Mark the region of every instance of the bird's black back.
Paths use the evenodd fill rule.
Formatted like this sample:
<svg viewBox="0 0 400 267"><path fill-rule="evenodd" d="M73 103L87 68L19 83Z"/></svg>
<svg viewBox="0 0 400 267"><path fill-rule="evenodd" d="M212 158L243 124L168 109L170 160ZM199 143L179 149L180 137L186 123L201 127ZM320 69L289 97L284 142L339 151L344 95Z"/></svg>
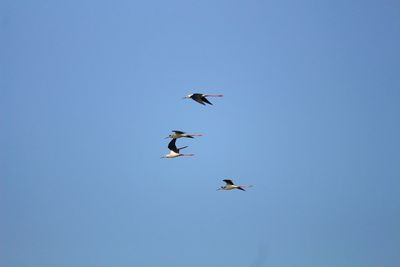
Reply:
<svg viewBox="0 0 400 267"><path fill-rule="evenodd" d="M203 105L205 105L203 102L203 95L198 93L194 93L196 94L192 94L191 99L192 99L197 102Z"/></svg>

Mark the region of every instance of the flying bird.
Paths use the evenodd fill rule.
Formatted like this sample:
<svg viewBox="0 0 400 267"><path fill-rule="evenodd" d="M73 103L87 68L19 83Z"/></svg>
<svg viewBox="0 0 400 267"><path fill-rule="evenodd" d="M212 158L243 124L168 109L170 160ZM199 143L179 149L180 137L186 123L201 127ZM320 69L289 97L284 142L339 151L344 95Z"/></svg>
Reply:
<svg viewBox="0 0 400 267"><path fill-rule="evenodd" d="M170 150L169 154L165 154L167 155L160 157L163 158L173 158L181 156L194 156L194 154L183 154L179 153L180 150L185 148L188 146L180 147L182 148L177 148L175 142L176 144L176 137L169 142L168 147Z"/></svg>
<svg viewBox="0 0 400 267"><path fill-rule="evenodd" d="M189 98L203 105L207 105L205 103L212 105L214 105L205 97L223 97L223 95L221 94L207 94L193 93L195 94L190 94L184 97L184 99L189 99Z"/></svg>
<svg viewBox="0 0 400 267"><path fill-rule="evenodd" d="M223 187L222 185L219 189L216 190L227 190L238 189L243 191L247 191L242 187L246 187L244 186L235 185L232 180L228 179L227 179L222 180L226 183ZM250 187L249 185L248 187Z"/></svg>
<svg viewBox="0 0 400 267"><path fill-rule="evenodd" d="M167 137L164 139L170 138L175 139L184 137L189 138L195 138L192 136L202 136L202 134L191 134L181 131L175 130L171 131L174 132Z"/></svg>

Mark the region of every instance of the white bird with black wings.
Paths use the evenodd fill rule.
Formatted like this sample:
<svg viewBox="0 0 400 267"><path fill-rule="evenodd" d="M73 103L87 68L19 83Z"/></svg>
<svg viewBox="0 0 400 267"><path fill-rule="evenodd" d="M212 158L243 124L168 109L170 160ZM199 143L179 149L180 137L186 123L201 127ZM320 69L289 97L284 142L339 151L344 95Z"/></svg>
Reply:
<svg viewBox="0 0 400 267"><path fill-rule="evenodd" d="M180 150L185 148L188 146L180 147L182 148L177 148L175 142L176 144L176 138L172 139L168 145L168 147L170 150L169 154L167 154L161 157L162 158L173 158L183 156L194 156L194 154L184 154L180 153Z"/></svg>

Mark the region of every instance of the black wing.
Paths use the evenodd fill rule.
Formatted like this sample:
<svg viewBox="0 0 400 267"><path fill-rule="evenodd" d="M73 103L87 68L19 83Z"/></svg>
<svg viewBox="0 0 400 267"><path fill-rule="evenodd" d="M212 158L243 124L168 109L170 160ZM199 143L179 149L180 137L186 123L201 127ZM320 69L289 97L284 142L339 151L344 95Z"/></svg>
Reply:
<svg viewBox="0 0 400 267"><path fill-rule="evenodd" d="M226 184L230 185L234 185L235 184L231 181L233 180L225 179L223 180Z"/></svg>
<svg viewBox="0 0 400 267"><path fill-rule="evenodd" d="M211 105L213 105L206 97L202 96L201 99L203 101Z"/></svg>
<svg viewBox="0 0 400 267"><path fill-rule="evenodd" d="M236 188L243 191L247 191L246 190L239 186L239 187Z"/></svg>
<svg viewBox="0 0 400 267"><path fill-rule="evenodd" d="M203 105L205 105L203 102L202 98L202 94L201 94L196 93L192 95L191 98L195 101Z"/></svg>
<svg viewBox="0 0 400 267"><path fill-rule="evenodd" d="M171 151L175 151L173 152L179 153L179 150L177 148L175 142L176 144L176 139L174 139L176 138L172 139L168 145L168 147Z"/></svg>
<svg viewBox="0 0 400 267"><path fill-rule="evenodd" d="M177 130L175 130L171 131L177 134L184 134L185 132Z"/></svg>

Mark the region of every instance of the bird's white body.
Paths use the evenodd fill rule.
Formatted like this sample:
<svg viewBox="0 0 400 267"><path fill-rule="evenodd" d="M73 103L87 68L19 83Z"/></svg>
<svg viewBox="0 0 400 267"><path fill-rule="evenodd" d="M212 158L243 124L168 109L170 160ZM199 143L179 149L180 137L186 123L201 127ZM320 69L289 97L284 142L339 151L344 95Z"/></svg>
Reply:
<svg viewBox="0 0 400 267"><path fill-rule="evenodd" d="M170 137L171 138L175 138L175 139L184 137L188 137L190 135L186 134L179 134L173 133L175 134L171 134Z"/></svg>
<svg viewBox="0 0 400 267"><path fill-rule="evenodd" d="M182 156L193 156L193 154L183 154L177 153L173 151L170 151L168 155L167 153L164 157L165 158L174 158Z"/></svg>
<svg viewBox="0 0 400 267"><path fill-rule="evenodd" d="M228 190L239 189L240 186L234 185L226 185L221 188L224 190Z"/></svg>

